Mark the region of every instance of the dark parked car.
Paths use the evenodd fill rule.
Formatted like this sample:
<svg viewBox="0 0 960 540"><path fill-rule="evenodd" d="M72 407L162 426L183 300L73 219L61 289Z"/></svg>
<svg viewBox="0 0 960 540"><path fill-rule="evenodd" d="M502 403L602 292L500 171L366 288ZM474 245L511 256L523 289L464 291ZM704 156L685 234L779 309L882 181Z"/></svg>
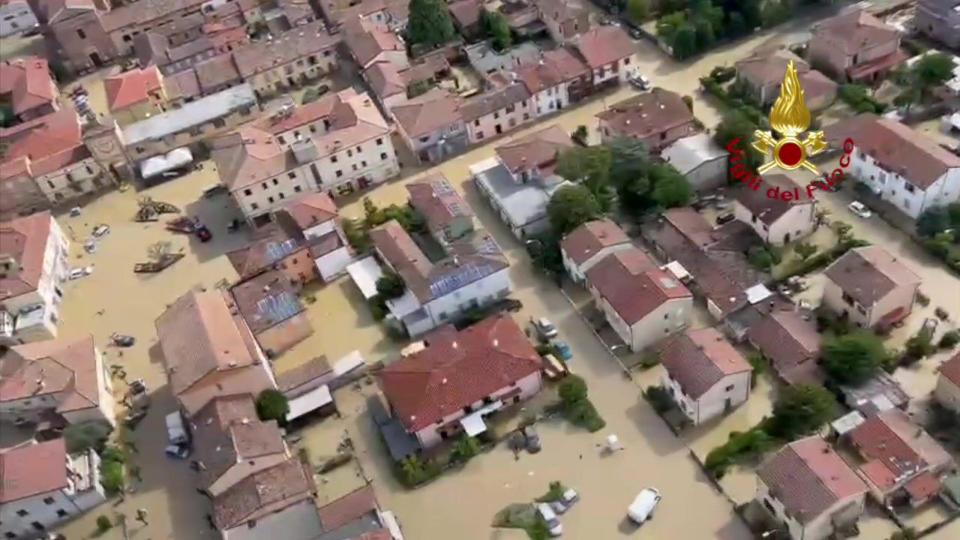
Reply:
<svg viewBox="0 0 960 540"><path fill-rule="evenodd" d="M197 236L200 241L205 243L212 239L212 234L207 226L203 225L199 225L195 230Z"/></svg>
<svg viewBox="0 0 960 540"><path fill-rule="evenodd" d="M716 220L717 225L722 225L734 220L735 216L733 212L727 212L729 213L724 213L718 216Z"/></svg>
<svg viewBox="0 0 960 540"><path fill-rule="evenodd" d="M523 428L522 432L526 441L526 447L529 452L533 454L540 452L542 448L540 439L538 434L533 426L528 426Z"/></svg>
<svg viewBox="0 0 960 540"><path fill-rule="evenodd" d="M133 336L125 335L115 333L111 335L111 339L114 345L121 347L130 347L134 345L136 341Z"/></svg>

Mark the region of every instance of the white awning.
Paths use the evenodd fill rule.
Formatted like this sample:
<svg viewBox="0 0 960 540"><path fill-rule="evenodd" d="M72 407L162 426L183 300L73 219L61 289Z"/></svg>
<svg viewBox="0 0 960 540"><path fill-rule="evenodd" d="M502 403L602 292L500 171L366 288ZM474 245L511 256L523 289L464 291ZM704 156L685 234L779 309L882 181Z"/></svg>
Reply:
<svg viewBox="0 0 960 540"><path fill-rule="evenodd" d="M762 301L766 299L772 295L772 292L762 284L758 284L745 290L748 302L752 305Z"/></svg>
<svg viewBox="0 0 960 540"><path fill-rule="evenodd" d="M332 367L336 377L339 377L356 369L366 364L360 352L355 350L349 353L335 362Z"/></svg>
<svg viewBox="0 0 960 540"><path fill-rule="evenodd" d="M189 149L185 147L181 147L173 150L162 156L155 156L142 161L140 165L141 175L144 179L148 179L152 177L174 169L188 165L193 161L193 157Z"/></svg>
<svg viewBox="0 0 960 540"><path fill-rule="evenodd" d="M346 270L366 299L372 298L377 295L376 283L379 278L383 276L382 269L373 256L369 256L347 266Z"/></svg>
<svg viewBox="0 0 960 540"><path fill-rule="evenodd" d="M682 282L684 282L691 277L688 271L677 261L672 261L661 268L671 273L674 277Z"/></svg>
<svg viewBox="0 0 960 540"><path fill-rule="evenodd" d="M852 411L831 423L831 426L836 433L841 436L851 431L864 422L865 420L864 416L859 411Z"/></svg>
<svg viewBox="0 0 960 540"><path fill-rule="evenodd" d="M328 386L322 385L314 389L293 399L288 401L289 411L285 418L288 422L331 403L333 399Z"/></svg>
<svg viewBox="0 0 960 540"><path fill-rule="evenodd" d="M471 437L475 436L486 431L486 426L482 416L478 411L477 413L473 413L461 419L460 423L467 435Z"/></svg>

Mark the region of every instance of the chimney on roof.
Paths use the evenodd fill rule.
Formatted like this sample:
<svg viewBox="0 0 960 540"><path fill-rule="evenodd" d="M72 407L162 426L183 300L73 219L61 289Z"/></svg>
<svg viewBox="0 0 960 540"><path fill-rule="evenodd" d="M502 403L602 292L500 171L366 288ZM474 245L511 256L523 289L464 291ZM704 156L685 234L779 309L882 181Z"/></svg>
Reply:
<svg viewBox="0 0 960 540"><path fill-rule="evenodd" d="M458 343L455 341L453 341L451 346L452 346L453 349L457 349L458 347Z"/></svg>
<svg viewBox="0 0 960 540"><path fill-rule="evenodd" d="M241 424L246 425L248 425L250 421L249 418L245 417L241 419Z"/></svg>
<svg viewBox="0 0 960 540"><path fill-rule="evenodd" d="M499 343L498 339L494 338L492 342L493 347L498 347Z"/></svg>

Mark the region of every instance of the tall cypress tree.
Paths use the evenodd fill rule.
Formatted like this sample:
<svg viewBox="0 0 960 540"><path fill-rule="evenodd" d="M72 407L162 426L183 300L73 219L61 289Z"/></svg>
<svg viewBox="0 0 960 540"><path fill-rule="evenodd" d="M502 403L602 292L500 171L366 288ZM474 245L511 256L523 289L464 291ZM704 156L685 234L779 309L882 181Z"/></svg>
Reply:
<svg viewBox="0 0 960 540"><path fill-rule="evenodd" d="M447 43L455 37L455 31L446 4L441 0L410 0L409 18L407 29L407 38L410 45L422 44L434 47Z"/></svg>

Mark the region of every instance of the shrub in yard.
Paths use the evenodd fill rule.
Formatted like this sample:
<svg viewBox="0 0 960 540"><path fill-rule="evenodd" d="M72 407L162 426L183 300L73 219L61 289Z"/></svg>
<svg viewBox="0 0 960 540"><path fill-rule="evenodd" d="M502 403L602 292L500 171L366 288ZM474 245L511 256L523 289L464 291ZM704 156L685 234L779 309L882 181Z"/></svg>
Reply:
<svg viewBox="0 0 960 540"><path fill-rule="evenodd" d="M559 385L558 394L565 405L572 405L580 401L586 400L588 392L585 381L580 377L576 375L570 375Z"/></svg>
<svg viewBox="0 0 960 540"><path fill-rule="evenodd" d="M423 461L419 456L409 456L398 463L395 469L399 480L407 487L415 487L439 475L440 469L437 464L431 461Z"/></svg>
<svg viewBox="0 0 960 540"><path fill-rule="evenodd" d="M588 130L585 125L581 125L576 128L571 136L572 139L579 144L586 145L587 140L588 136Z"/></svg>
<svg viewBox="0 0 960 540"><path fill-rule="evenodd" d="M402 277L397 273L387 270L383 274L376 282L376 288L379 296L387 300L391 300L403 296L405 289L405 284Z"/></svg>
<svg viewBox="0 0 960 540"><path fill-rule="evenodd" d="M544 495L536 499L537 502L548 502L560 501L564 492L568 488L558 481L550 481L548 492Z"/></svg>
<svg viewBox="0 0 960 540"><path fill-rule="evenodd" d="M256 401L256 408L259 419L263 421L274 420L283 423L289 411L289 405L287 397L277 390L273 389L266 389L259 394Z"/></svg>
<svg viewBox="0 0 960 540"><path fill-rule="evenodd" d="M736 69L731 66L717 66L712 69L709 76L714 81L718 83L724 83L733 79L736 75Z"/></svg>
<svg viewBox="0 0 960 540"><path fill-rule="evenodd" d="M456 461L460 461L464 462L468 461L480 453L480 445L476 438L464 435L458 439L454 443L451 457Z"/></svg>
<svg viewBox="0 0 960 540"><path fill-rule="evenodd" d="M575 424L584 428L591 432L595 432L601 430L606 424L590 401L585 399L565 408L565 413L568 420Z"/></svg>
<svg viewBox="0 0 960 540"><path fill-rule="evenodd" d="M928 306L930 302L930 298L926 295L919 291L918 290L916 297L917 303L924 307Z"/></svg>
<svg viewBox="0 0 960 540"><path fill-rule="evenodd" d="M125 473L123 463L111 460L103 460L100 465L101 483L105 491L110 495L116 494L123 491L125 484Z"/></svg>
<svg viewBox="0 0 960 540"><path fill-rule="evenodd" d="M907 340L905 347L905 352L907 356L913 359L921 359L934 353L936 349L932 341L931 332L921 330L921 331Z"/></svg>
<svg viewBox="0 0 960 540"><path fill-rule="evenodd" d="M107 515L101 515L96 518L96 525L97 529L101 534L109 530L113 527L113 524Z"/></svg>
<svg viewBox="0 0 960 540"><path fill-rule="evenodd" d="M957 345L960 341L960 330L952 330L944 333L941 338L938 344L940 348L950 349Z"/></svg>
<svg viewBox="0 0 960 540"><path fill-rule="evenodd" d="M668 391L662 386L658 385L656 386L652 386L646 389L643 394L645 398L651 405L655 411L661 414L669 410L674 406L674 402Z"/></svg>

